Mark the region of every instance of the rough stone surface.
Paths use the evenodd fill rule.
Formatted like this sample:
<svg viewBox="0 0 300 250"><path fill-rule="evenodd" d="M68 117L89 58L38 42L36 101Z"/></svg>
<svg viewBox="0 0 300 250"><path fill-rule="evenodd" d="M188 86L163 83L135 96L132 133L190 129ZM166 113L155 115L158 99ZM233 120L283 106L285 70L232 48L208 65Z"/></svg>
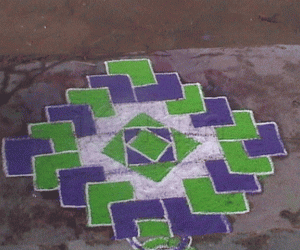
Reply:
<svg viewBox="0 0 300 250"><path fill-rule="evenodd" d="M8 85L5 90L6 93L10 93L20 85L25 79L26 78L25 75L21 74L11 74L9 77Z"/></svg>
<svg viewBox="0 0 300 250"><path fill-rule="evenodd" d="M0 71L0 87L1 89L3 85L3 81L5 77L5 73L2 71Z"/></svg>
<svg viewBox="0 0 300 250"><path fill-rule="evenodd" d="M126 250L130 249L130 245L126 242L128 241L121 241L117 242L112 245L109 246L109 245L100 244L92 246L91 245L87 245L84 241L80 240L76 240L78 241L70 241L68 245L68 249L71 250L79 250L83 249L88 250L99 250L97 249L106 250L116 250L114 249L121 250Z"/></svg>
<svg viewBox="0 0 300 250"><path fill-rule="evenodd" d="M95 71L96 65L92 63L81 62L77 61L68 61L59 64L53 67L48 70L47 71L48 74L52 74L62 72L66 72L70 73L75 74L78 76L89 74L93 74Z"/></svg>
<svg viewBox="0 0 300 250"><path fill-rule="evenodd" d="M30 71L38 69L42 67L42 63L38 61L36 62L29 63L17 65L15 68L16 71Z"/></svg>

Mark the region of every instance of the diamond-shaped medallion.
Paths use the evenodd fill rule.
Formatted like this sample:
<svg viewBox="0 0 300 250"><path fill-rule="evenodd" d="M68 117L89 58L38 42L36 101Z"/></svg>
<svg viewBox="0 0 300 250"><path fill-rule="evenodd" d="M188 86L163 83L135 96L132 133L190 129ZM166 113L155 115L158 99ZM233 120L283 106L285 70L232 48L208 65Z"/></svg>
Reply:
<svg viewBox="0 0 300 250"><path fill-rule="evenodd" d="M103 153L138 173L157 182L161 181L171 170L189 154L200 144L199 142L174 129L170 129L146 114L142 113L135 117L120 131L112 139L101 152Z"/></svg>

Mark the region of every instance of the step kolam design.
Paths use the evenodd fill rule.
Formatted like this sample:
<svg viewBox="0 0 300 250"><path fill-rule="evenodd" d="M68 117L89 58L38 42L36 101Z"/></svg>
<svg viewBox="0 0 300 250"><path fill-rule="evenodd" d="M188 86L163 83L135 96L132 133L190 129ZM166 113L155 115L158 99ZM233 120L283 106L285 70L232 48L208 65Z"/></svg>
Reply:
<svg viewBox="0 0 300 250"><path fill-rule="evenodd" d="M156 249L159 245L173 249L190 249L192 236L216 233L229 233L232 229L226 214L240 214L250 212L246 194L262 192L258 176L268 175L274 172L271 156L283 156L287 154L281 141L277 126L274 122L256 123L252 111L246 110L231 110L226 97L204 97L201 85L197 83L182 84L178 73L154 73L149 59L106 61L107 75L87 75L89 88L68 89L66 92L67 104L49 106L45 108L46 122L28 125L28 136L24 137L3 139L2 150L4 170L7 177L32 176L35 189L41 191L58 190L62 207L86 207L87 215L87 225L91 227L111 225L114 231L114 240L127 239L134 249ZM150 237L154 238L142 243L138 242L138 237Z"/></svg>

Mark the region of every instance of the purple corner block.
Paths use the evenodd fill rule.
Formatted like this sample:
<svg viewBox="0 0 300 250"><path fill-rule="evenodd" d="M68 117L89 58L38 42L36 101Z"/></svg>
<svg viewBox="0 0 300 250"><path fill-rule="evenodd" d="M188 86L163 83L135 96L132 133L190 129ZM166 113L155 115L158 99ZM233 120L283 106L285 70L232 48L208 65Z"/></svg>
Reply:
<svg viewBox="0 0 300 250"><path fill-rule="evenodd" d="M47 108L49 117L48 118L50 122L59 121L73 121L75 128L76 135L79 137L90 136L96 134L96 130L92 112L89 105L61 105L57 106L51 106Z"/></svg>
<svg viewBox="0 0 300 250"><path fill-rule="evenodd" d="M95 88L108 87L111 97L113 103L127 103L136 102L131 84L130 79L127 75L103 75L99 76L88 76L91 88Z"/></svg>
<svg viewBox="0 0 300 250"><path fill-rule="evenodd" d="M234 124L234 122L231 115L231 110L227 101L226 97L218 97L216 98L206 98L204 99L207 110L207 112L202 114L191 115L192 122L194 127L214 126L225 125Z"/></svg>
<svg viewBox="0 0 300 250"><path fill-rule="evenodd" d="M279 134L277 130L276 124L272 123L268 123L268 124L257 125L257 126L261 139L257 139L249 140L244 141L244 146L250 157L253 157L267 155L286 155L285 149L284 148Z"/></svg>
<svg viewBox="0 0 300 250"><path fill-rule="evenodd" d="M4 155L6 163L7 173L8 175L15 176L29 175L32 174L32 157L37 155L53 153L50 141L41 139L34 139L27 137L28 138L12 139L5 139L4 144Z"/></svg>
<svg viewBox="0 0 300 250"><path fill-rule="evenodd" d="M126 143L127 143L133 138L137 135L140 130L141 129L126 129L124 132L124 138Z"/></svg>
<svg viewBox="0 0 300 250"><path fill-rule="evenodd" d="M164 162L175 161L174 152L173 153L173 149L170 145L170 147L168 147L164 154L163 154L159 160L159 162Z"/></svg>
<svg viewBox="0 0 300 250"><path fill-rule="evenodd" d="M142 155L137 152L134 151L127 147L126 151L127 151L128 164L147 164L151 163L151 161Z"/></svg>
<svg viewBox="0 0 300 250"><path fill-rule="evenodd" d="M58 174L60 179L60 196L63 206L77 207L81 207L86 206L85 197L85 184L88 182L100 182L105 181L105 175L103 169L103 167L99 166L90 166L92 167L87 167L68 169L59 170Z"/></svg>
<svg viewBox="0 0 300 250"><path fill-rule="evenodd" d="M164 219L164 210L159 200L141 200L137 201L134 201L115 203L111 205L111 211L113 219L115 232L115 238L120 239L129 238L138 236L138 229L135 223L135 220L140 219Z"/></svg>
<svg viewBox="0 0 300 250"><path fill-rule="evenodd" d="M158 84L151 85L139 87L136 87L135 90L136 95L139 102L158 101L172 100L176 99L183 98L183 96L181 84L179 78L178 80L178 75L173 73L174 74L155 74L157 81Z"/></svg>
<svg viewBox="0 0 300 250"><path fill-rule="evenodd" d="M192 236L209 234L218 233L227 233L230 229L230 224L226 217L222 215L203 215L191 214L189 207L185 198L171 198L169 199L165 199L163 200L165 207L167 211L168 217L171 223L171 228L174 234L184 237L187 236Z"/></svg>
<svg viewBox="0 0 300 250"><path fill-rule="evenodd" d="M217 192L233 192L231 191L247 192L251 193L256 192L260 192L261 188L259 184L255 179L256 178L252 175L234 174L229 173L228 170L227 166L224 160L217 160L213 161L208 161L206 162L206 166L212 178L215 188Z"/></svg>

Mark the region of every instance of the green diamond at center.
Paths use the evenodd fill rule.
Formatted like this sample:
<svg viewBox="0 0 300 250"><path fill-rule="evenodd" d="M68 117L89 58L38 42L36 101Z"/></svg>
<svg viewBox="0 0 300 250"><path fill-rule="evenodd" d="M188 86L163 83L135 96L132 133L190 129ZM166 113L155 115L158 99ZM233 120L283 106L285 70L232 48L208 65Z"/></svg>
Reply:
<svg viewBox="0 0 300 250"><path fill-rule="evenodd" d="M187 156L198 147L201 143L186 135L172 128L168 128L143 112L135 117L120 130L108 143L103 149L102 153L134 171L154 181L159 182L179 163Z"/></svg>
<svg viewBox="0 0 300 250"><path fill-rule="evenodd" d="M137 150L147 156L153 160L157 160L159 156L165 149L169 144L156 136L153 133L143 130L138 133L138 135L135 139L130 145Z"/></svg>

